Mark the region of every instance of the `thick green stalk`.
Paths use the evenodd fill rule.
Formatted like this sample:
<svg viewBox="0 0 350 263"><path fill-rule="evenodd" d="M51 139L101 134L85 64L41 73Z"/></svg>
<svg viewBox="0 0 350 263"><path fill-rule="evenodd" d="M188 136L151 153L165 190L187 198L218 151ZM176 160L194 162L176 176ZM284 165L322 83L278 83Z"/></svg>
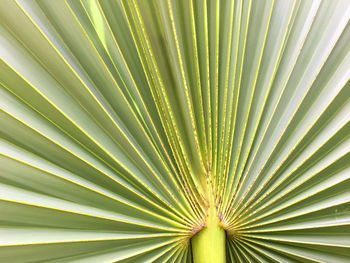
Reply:
<svg viewBox="0 0 350 263"><path fill-rule="evenodd" d="M191 243L194 263L226 263L226 254L225 249L226 235L224 230L220 226L215 207L213 198L210 193L209 207L208 212L208 216L206 222L206 226L192 238Z"/></svg>

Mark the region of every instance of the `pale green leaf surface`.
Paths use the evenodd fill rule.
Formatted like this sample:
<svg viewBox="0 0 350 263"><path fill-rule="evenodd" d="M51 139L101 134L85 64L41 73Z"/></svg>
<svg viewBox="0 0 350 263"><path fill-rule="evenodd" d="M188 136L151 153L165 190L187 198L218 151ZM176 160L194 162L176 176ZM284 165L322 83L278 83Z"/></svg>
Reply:
<svg viewBox="0 0 350 263"><path fill-rule="evenodd" d="M193 262L192 237L206 225L208 205L214 205L220 225L226 232L226 262L313 262L344 263L350 259L350 7L349 0L187 0L1 0L0 8L0 262L160 262Z"/></svg>

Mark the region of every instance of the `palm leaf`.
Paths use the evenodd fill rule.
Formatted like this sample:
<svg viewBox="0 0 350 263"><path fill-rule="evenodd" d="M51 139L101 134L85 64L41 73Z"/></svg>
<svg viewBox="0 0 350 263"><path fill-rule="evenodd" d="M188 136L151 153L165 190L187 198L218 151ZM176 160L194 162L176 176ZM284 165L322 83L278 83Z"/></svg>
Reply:
<svg viewBox="0 0 350 263"><path fill-rule="evenodd" d="M350 6L348 0L323 1L319 0L237 0L233 1L207 0L56 0L1 0L0 9L0 262L203 262L213 256L220 262L246 262L347 262L350 257L350 65Z"/></svg>

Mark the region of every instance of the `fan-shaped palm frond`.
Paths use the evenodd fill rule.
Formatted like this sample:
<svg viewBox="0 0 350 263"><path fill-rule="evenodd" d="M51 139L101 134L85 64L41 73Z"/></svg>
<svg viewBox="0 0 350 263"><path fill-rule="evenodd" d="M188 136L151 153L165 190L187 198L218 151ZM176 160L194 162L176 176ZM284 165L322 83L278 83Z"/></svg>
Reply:
<svg viewBox="0 0 350 263"><path fill-rule="evenodd" d="M0 0L0 261L5 263L24 262L172 262L218 263L225 262L349 262L350 255L350 0L342 0L102 0Z"/></svg>

